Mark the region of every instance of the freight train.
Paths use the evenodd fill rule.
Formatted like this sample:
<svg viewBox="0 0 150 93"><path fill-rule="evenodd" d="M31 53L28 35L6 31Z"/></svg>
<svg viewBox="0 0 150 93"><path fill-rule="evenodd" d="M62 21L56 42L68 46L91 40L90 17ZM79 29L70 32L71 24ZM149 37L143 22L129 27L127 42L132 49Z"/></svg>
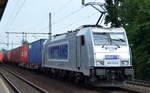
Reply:
<svg viewBox="0 0 150 93"><path fill-rule="evenodd" d="M95 84L97 83L101 85L101 86L106 85L114 85L114 83L121 83L124 81L133 79L133 68L131 58L131 53L126 34L124 28L106 28L96 25L84 25L79 28L73 31L70 31L66 33L60 34L55 35L53 39L51 40L41 40L31 43L30 44L21 46L15 49L13 49L7 52L7 61L19 63L20 66L23 66L27 68L34 69L39 69L48 73L52 76L58 77L69 78L79 82L88 82Z"/></svg>
<svg viewBox="0 0 150 93"><path fill-rule="evenodd" d="M4 52L4 57L5 55L4 60L6 62L16 64L23 67L31 69L39 69L40 66L41 68L42 58L42 47L43 43L45 40L46 39L42 39L38 40L34 42L27 44L25 44L16 48L10 50L6 52Z"/></svg>

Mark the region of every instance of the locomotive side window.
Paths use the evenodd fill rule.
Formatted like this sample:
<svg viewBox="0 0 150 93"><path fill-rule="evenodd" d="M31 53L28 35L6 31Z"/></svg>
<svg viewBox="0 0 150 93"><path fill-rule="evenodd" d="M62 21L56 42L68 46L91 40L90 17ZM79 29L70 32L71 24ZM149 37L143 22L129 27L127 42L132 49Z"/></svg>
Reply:
<svg viewBox="0 0 150 93"><path fill-rule="evenodd" d="M80 41L81 39L81 44L83 47L85 43L84 36L81 36Z"/></svg>

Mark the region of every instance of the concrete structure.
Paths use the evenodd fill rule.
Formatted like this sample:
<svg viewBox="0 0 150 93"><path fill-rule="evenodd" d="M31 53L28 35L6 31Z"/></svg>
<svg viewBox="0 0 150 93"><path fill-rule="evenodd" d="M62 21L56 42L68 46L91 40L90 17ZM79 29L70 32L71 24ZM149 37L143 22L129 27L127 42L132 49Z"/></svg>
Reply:
<svg viewBox="0 0 150 93"><path fill-rule="evenodd" d="M0 21L2 17L7 4L8 0L0 0Z"/></svg>
<svg viewBox="0 0 150 93"><path fill-rule="evenodd" d="M11 93L1 78L0 79L0 93Z"/></svg>

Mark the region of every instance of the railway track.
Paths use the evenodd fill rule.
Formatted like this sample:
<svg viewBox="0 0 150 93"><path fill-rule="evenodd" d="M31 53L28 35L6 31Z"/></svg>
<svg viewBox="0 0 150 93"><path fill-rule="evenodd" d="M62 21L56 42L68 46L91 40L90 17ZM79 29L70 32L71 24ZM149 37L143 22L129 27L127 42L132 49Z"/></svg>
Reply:
<svg viewBox="0 0 150 93"><path fill-rule="evenodd" d="M138 91L127 88L123 87L96 87L94 88L98 91L101 91L103 93L141 93L143 92L138 92Z"/></svg>
<svg viewBox="0 0 150 93"><path fill-rule="evenodd" d="M18 93L49 93L47 91L41 88L29 81L20 76L13 72L3 67L0 68L0 73L2 77L3 77L13 90L13 92Z"/></svg>
<svg viewBox="0 0 150 93"><path fill-rule="evenodd" d="M150 93L150 82L139 80L134 80L130 81L126 81L122 87L127 88L133 90L135 90L141 93Z"/></svg>
<svg viewBox="0 0 150 93"><path fill-rule="evenodd" d="M135 80L133 81L129 81L125 82L122 86L116 87L107 87L103 88L97 87L91 88L93 87L88 87L86 91L87 91L86 93L150 93L150 91L148 91L149 87L149 82L139 80ZM6 66L1 68L6 68L13 71L12 67L13 69L13 67L8 66L4 65ZM19 68L15 71L17 74L17 70L22 71L20 70L25 70L23 69L19 69ZM79 92L74 92L77 93L82 93L78 91ZM90 90L91 90L91 92L87 92ZM93 91L98 91L96 92L92 92ZM73 90L72 93L74 93ZM34 92L33 92L31 93L36 93ZM21 73L20 74L22 77ZM82 85L81 87L83 87ZM68 87L67 89L69 89ZM30 93L29 91L28 93ZM65 93L64 91L63 93ZM84 93L86 92L82 92Z"/></svg>
<svg viewBox="0 0 150 93"><path fill-rule="evenodd" d="M122 84L117 86L107 87L108 86L104 87L97 87L96 88L98 91L99 89L100 88L100 91L103 91L105 93L150 93L150 82L146 81L138 80L133 80L131 81L127 81Z"/></svg>
<svg viewBox="0 0 150 93"><path fill-rule="evenodd" d="M141 86L145 87L150 88L150 82L146 81L138 80L134 80L132 81L128 81L125 83L130 84L140 86Z"/></svg>

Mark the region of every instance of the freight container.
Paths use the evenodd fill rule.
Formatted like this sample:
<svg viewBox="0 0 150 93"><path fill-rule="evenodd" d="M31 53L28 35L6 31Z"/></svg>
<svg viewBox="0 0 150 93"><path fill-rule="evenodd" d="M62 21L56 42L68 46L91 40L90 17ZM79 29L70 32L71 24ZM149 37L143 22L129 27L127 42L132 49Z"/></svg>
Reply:
<svg viewBox="0 0 150 93"><path fill-rule="evenodd" d="M9 61L12 62L13 60L13 52L14 51L10 50L9 55Z"/></svg>
<svg viewBox="0 0 150 93"><path fill-rule="evenodd" d="M20 61L20 47L18 47L16 48L12 50L11 49L12 53L11 57L12 55L11 59L12 57L11 61L15 63L19 63Z"/></svg>
<svg viewBox="0 0 150 93"><path fill-rule="evenodd" d="M20 62L24 64L24 63L27 64L28 62L28 45L26 44L21 46L20 47Z"/></svg>
<svg viewBox="0 0 150 93"><path fill-rule="evenodd" d="M20 47L16 47L18 48L15 48L14 53L14 62L18 63L19 61L20 63Z"/></svg>
<svg viewBox="0 0 150 93"><path fill-rule="evenodd" d="M14 63L15 61L15 55L14 57L15 53L15 49L12 49L11 52L11 62Z"/></svg>
<svg viewBox="0 0 150 93"><path fill-rule="evenodd" d="M11 60L11 51L8 51L7 56L7 61L10 62Z"/></svg>
<svg viewBox="0 0 150 93"><path fill-rule="evenodd" d="M46 39L40 39L40 40L33 42L29 44L29 49L28 53L29 57L29 64L36 65L41 65L42 59L42 46L45 40Z"/></svg>
<svg viewBox="0 0 150 93"><path fill-rule="evenodd" d="M3 61L6 62L8 61L7 55L8 51L3 51Z"/></svg>
<svg viewBox="0 0 150 93"><path fill-rule="evenodd" d="M0 52L0 63L3 62L3 52Z"/></svg>

